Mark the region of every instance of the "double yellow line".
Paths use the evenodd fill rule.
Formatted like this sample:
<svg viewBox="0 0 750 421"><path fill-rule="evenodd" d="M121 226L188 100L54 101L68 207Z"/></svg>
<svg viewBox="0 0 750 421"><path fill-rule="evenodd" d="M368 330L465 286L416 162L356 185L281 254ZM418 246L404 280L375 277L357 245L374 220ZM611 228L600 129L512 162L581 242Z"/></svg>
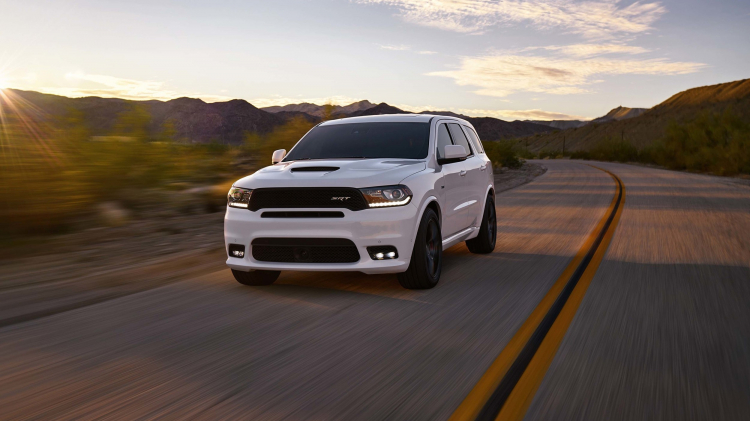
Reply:
<svg viewBox="0 0 750 421"><path fill-rule="evenodd" d="M562 340L608 248L621 215L625 200L625 188L618 176L604 169L593 167L608 173L614 180L618 188L604 216L590 234L571 262L521 327L453 414L449 421L500 420L522 420L553 359Z"/></svg>

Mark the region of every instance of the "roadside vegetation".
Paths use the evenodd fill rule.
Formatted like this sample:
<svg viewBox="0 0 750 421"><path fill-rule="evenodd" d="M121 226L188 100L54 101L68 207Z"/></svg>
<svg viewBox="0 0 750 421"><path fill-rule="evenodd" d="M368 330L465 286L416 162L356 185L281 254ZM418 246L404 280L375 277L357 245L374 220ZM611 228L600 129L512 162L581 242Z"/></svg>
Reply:
<svg viewBox="0 0 750 421"><path fill-rule="evenodd" d="M0 135L0 241L6 242L21 235L55 234L91 227L123 224L132 218L167 217L202 212L219 211L224 204L226 192L234 179L250 173L270 160L271 151L280 148L288 149L313 125L303 119L296 119L264 136L249 135L244 145L232 146L216 142L208 144L188 144L171 141L170 127L165 127L160 135L148 136L149 116L140 109L135 107L121 115L112 136L91 137L81 116L71 112L62 121L48 122L31 118L24 111L5 114Z"/></svg>
<svg viewBox="0 0 750 421"><path fill-rule="evenodd" d="M72 112L60 121L41 123L20 112L5 114L0 135L0 240L31 234L61 233L82 228L121 224L132 218L164 217L219 210L223 207L226 193L232 181L269 163L272 152L277 149L290 149L314 124L302 118L294 119L266 135L248 134L243 145L209 144L189 144L172 141L172 128L168 126L155 136L148 134L149 116L135 107L121 115L111 136L91 137L81 116ZM721 113L705 113L685 124L671 123L662 138L645 148L637 148L626 139L606 137L587 151L546 150L531 152L518 140L484 141L485 149L495 168L520 168L526 158L564 158L655 164L666 168L724 175L750 174L750 123L729 109ZM333 118L330 112L324 119Z"/></svg>
<svg viewBox="0 0 750 421"><path fill-rule="evenodd" d="M516 145L516 141L506 140L501 140L499 141L488 141L482 142L486 153L495 168L500 168L504 167L511 168L520 168L523 163L523 157L524 153Z"/></svg>
<svg viewBox="0 0 750 421"><path fill-rule="evenodd" d="M750 174L750 121L744 119L729 107L723 112L705 112L683 125L672 121L668 126L664 135L649 146L639 149L626 139L609 137L605 137L588 150L566 151L565 155L559 150L542 150L532 157L543 159L564 158L620 162L634 162L657 165L670 169L706 173L725 176L746 175Z"/></svg>

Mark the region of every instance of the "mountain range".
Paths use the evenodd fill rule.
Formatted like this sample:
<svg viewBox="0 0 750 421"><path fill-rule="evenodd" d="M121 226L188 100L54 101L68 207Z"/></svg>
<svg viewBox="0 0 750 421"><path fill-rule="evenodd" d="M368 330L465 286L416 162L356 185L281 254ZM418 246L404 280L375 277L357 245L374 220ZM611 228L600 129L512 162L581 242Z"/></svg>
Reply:
<svg viewBox="0 0 750 421"><path fill-rule="evenodd" d="M175 140L197 143L208 143L214 141L223 143L238 144L243 141L246 133L267 133L286 122L283 117L260 110L244 100L234 100L223 102L207 103L199 99L189 98L179 98L167 101L134 101L115 98L86 97L80 98L73 98L30 91L9 89L5 97L30 116L52 123L62 119L76 118L84 124L92 136L108 136L115 132L117 123L125 113L134 111L134 107L145 115L149 134L155 137L164 132L165 126L170 126ZM0 106L5 110L13 110L8 104L3 104L4 98L0 95Z"/></svg>
<svg viewBox="0 0 750 421"><path fill-rule="evenodd" d="M168 133L175 141L189 143L203 143L216 142L230 144L241 144L249 133L266 134L283 125L293 118L303 118L312 124L320 122L326 113L326 106L306 103L264 108L260 109L243 100L209 103L193 98L179 98L167 101L134 101L115 98L86 97L72 98L30 91L8 89L5 96L0 96L0 107L7 113L19 108L39 120L54 122L75 117L84 123L92 136L109 136L116 132L118 123L126 113L138 110L150 137L159 138ZM628 139L640 148L662 136L669 121L683 122L706 110L720 111L730 106L743 116L750 116L750 79L691 89L677 94L651 109L618 107L601 117L591 121L571 120L536 121L507 121L490 117L471 117L448 111L424 111L423 114L445 115L463 118L473 124L482 140L488 141L527 138L531 150L562 149L563 140L568 150L583 149L591 146L606 136ZM333 118L388 114L408 113L387 103L376 104L363 100L344 106L333 106L330 110ZM14 104L3 104L9 98Z"/></svg>
<svg viewBox="0 0 750 421"><path fill-rule="evenodd" d="M545 133L527 137L529 150L535 151L550 150L561 150L564 142L567 151L589 149L605 138L614 138L628 141L638 148L644 147L664 136L667 126L673 121L679 124L684 124L694 119L702 112L723 112L729 108L743 119L750 121L750 79L736 81L708 86L693 88L676 94L651 109L629 109L621 107L616 108L605 116L580 127Z"/></svg>
<svg viewBox="0 0 750 421"><path fill-rule="evenodd" d="M325 106L306 103L260 109L243 100L209 103L193 98L179 98L167 101L152 100L142 101L94 97L73 98L30 91L9 89L6 97L38 119L53 122L75 116L85 125L92 136L109 136L116 132L118 123L125 114L137 110L146 121L147 134L153 138L164 137L167 126L174 141L189 143L207 143L214 142L230 144L241 144L248 133L266 134L294 118L303 118L312 123L318 123L325 112ZM473 123L482 139L490 141L542 133L550 130L548 126L522 121L509 122L491 117L474 118L453 113L440 111L427 113L459 116ZM365 100L344 106L333 106L332 118L388 114L399 114L408 112L385 103L375 104ZM6 110L13 110L8 104L3 104L0 96L0 105Z"/></svg>

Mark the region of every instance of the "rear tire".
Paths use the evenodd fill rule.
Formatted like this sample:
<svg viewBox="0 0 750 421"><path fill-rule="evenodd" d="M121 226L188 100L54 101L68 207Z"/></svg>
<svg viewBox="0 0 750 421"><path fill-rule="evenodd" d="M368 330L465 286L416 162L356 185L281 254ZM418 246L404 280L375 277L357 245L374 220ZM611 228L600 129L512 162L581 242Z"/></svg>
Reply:
<svg viewBox="0 0 750 421"><path fill-rule="evenodd" d="M434 211L428 208L423 215L418 229L409 266L406 272L400 273L397 275L399 282L404 288L411 289L430 289L437 285L442 269L442 237L440 229L439 219Z"/></svg>
<svg viewBox="0 0 750 421"><path fill-rule="evenodd" d="M240 271L232 269L232 273L234 277L240 284L252 286L264 286L273 284L280 274L280 271L275 271L257 270L248 272Z"/></svg>
<svg viewBox="0 0 750 421"><path fill-rule="evenodd" d="M487 198L479 233L475 238L466 241L466 244L470 252L478 254L485 254L490 253L495 249L497 230L497 224L494 200L490 194Z"/></svg>

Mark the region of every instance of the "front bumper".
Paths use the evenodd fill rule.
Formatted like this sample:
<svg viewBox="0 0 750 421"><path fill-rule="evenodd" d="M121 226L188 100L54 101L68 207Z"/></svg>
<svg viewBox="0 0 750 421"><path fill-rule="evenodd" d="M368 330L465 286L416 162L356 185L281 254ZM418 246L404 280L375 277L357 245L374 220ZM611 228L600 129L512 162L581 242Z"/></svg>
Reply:
<svg viewBox="0 0 750 421"><path fill-rule="evenodd" d="M260 270L325 271L357 271L369 274L384 273L399 273L407 270L412 253L418 214L418 210L414 203L403 206L355 211L344 209L334 209L344 213L344 218L261 218L262 212L289 211L291 209L263 209L255 212L244 209L227 208L224 225L225 249L230 244L243 244L246 251L244 258L228 257L226 263L230 268L241 271ZM355 245L360 255L359 261L352 263L283 263L258 261L253 258L251 242L256 238L342 238L351 240ZM398 251L398 258L390 260L372 260L366 249L369 246L395 246ZM294 209L294 211L315 211L324 209Z"/></svg>

